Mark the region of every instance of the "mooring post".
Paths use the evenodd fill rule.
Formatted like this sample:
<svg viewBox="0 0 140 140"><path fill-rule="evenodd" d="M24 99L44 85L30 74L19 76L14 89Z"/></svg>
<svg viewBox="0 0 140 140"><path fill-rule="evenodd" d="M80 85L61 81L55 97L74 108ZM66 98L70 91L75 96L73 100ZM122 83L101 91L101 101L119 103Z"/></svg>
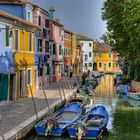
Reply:
<svg viewBox="0 0 140 140"><path fill-rule="evenodd" d="M63 95L65 99L66 102L66 98L64 88L62 84L62 86Z"/></svg>
<svg viewBox="0 0 140 140"><path fill-rule="evenodd" d="M32 91L30 83L29 86L32 98L33 103L36 116L37 120L38 123L39 120L37 110L35 103L35 102Z"/></svg>
<svg viewBox="0 0 140 140"><path fill-rule="evenodd" d="M49 111L49 116L51 114L51 110L49 104L45 91L44 85L43 83L42 90L43 88L43 92L47 106Z"/></svg>

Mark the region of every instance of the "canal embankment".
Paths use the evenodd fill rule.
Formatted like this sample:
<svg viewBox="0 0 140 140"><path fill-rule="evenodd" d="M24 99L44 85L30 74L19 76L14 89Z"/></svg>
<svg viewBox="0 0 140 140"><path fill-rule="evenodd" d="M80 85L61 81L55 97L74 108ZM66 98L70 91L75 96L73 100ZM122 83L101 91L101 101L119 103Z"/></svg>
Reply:
<svg viewBox="0 0 140 140"><path fill-rule="evenodd" d="M45 94L48 100L49 108L48 108L46 101L46 99L44 95L43 90L36 90L34 97L35 104L37 113L37 115L35 114L35 110L32 98L25 98L21 99L18 101L11 102L3 104L0 105L0 111L1 109L0 116L1 114L0 129L0 140L7 140L20 139L27 135L32 129L36 123L37 121L37 117L38 115L38 120L42 119L43 117L49 113L49 109L50 108L52 112L59 108L61 106L62 106L66 98L68 99L73 93L75 89L71 87L73 90L70 89L70 85L74 85L74 79L70 79L69 85L68 84L67 82L63 80L60 82L49 85L47 89L45 90ZM62 88L63 86L63 92L62 90L61 86Z"/></svg>

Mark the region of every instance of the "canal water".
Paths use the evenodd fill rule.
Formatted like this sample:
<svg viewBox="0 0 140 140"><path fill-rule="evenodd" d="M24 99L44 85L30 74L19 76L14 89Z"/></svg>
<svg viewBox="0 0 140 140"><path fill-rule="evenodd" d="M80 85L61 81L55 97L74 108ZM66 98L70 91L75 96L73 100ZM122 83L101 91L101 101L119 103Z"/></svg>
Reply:
<svg viewBox="0 0 140 140"><path fill-rule="evenodd" d="M104 105L109 113L110 119L109 117L109 122L107 126L107 130L104 133L102 137L102 140L140 140L140 107L132 107L127 104L120 99L119 100L117 96L115 93L115 89L113 83L114 76L112 75L106 75L102 77L100 83L96 89L96 93L94 98L93 96L93 105ZM54 137L45 138L47 137L40 137L35 134L33 134L33 135L25 139L28 140L69 140L73 140L66 135L65 135L60 138L61 137L56 138L58 137L52 138Z"/></svg>

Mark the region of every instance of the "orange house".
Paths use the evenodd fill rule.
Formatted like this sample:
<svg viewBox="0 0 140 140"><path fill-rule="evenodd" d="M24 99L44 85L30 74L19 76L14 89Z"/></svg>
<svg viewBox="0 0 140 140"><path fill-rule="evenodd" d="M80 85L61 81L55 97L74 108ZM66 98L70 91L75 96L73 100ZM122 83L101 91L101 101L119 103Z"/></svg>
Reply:
<svg viewBox="0 0 140 140"><path fill-rule="evenodd" d="M72 64L72 35L73 33L65 29L64 30L64 65L65 71L68 75L69 76Z"/></svg>

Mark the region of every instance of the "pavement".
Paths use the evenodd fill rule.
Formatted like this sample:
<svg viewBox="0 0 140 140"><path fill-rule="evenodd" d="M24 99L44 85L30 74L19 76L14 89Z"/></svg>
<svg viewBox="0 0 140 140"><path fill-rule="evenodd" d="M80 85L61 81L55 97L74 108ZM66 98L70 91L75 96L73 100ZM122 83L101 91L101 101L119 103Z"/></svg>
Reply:
<svg viewBox="0 0 140 140"><path fill-rule="evenodd" d="M28 98L23 98L17 101L12 101L7 103L5 102L0 102L0 136L4 136L3 135L11 130L31 117L35 115L35 110L32 98L30 97L26 97ZM70 89L69 87L68 89L68 84L65 83L67 83L66 80L63 79L62 81L55 83L50 84L45 90L45 94L47 98L50 107L54 102L56 102L62 98L64 99L65 96L68 97L72 93ZM39 112L47 107L46 99L42 90L36 90L34 96L35 105L37 110L37 112ZM73 86L75 82L75 78L70 78L72 79L69 79L71 85ZM64 88L65 95L64 97L64 95L61 88L61 97L60 95L59 88L63 86ZM72 89L74 89L73 87Z"/></svg>

